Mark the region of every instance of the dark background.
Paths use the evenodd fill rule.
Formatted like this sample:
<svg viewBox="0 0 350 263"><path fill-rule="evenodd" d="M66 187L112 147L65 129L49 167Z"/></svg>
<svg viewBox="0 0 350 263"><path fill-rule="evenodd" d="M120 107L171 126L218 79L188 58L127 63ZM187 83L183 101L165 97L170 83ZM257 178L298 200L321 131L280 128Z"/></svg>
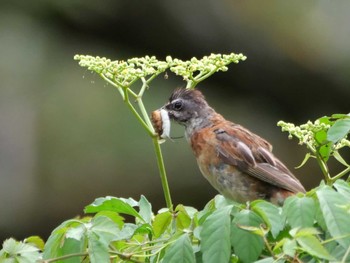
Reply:
<svg viewBox="0 0 350 263"><path fill-rule="evenodd" d="M0 241L11 236L19 239L36 234L46 237L62 221L83 214L83 207L98 197L109 195L139 199L142 193L152 202L155 211L165 205L151 142L140 126L123 104L118 93L97 76L82 68L72 59L75 54L99 55L119 60L137 56L154 55L163 60L167 54L185 60L195 56L199 58L210 53L244 53L249 59L237 65L230 65L228 72L216 74L200 85L210 104L226 117L247 127L273 143L275 153L291 168L300 164L306 151L295 140L289 141L276 125L278 119L300 124L324 115L349 112L350 50L349 1L246 1L210 0L194 1L76 0L18 1L13 0L0 2ZM184 139L162 144L173 201L201 209L216 193L200 174L190 149ZM169 80L159 78L145 96L146 106L149 112L163 105L175 87L184 85L181 79L169 73ZM295 173L308 189L318 184L321 177L316 164L312 161ZM174 125L173 135L183 135L183 129Z"/></svg>

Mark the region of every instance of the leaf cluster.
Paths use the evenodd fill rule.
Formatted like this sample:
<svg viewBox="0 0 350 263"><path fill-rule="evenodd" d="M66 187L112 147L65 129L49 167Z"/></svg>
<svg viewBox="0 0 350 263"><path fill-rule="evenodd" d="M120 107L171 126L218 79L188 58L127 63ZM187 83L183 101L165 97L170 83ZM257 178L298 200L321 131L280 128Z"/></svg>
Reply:
<svg viewBox="0 0 350 263"><path fill-rule="evenodd" d="M350 184L338 179L332 188L324 184L304 195L293 196L287 199L283 207L278 207L268 202L260 200L244 205L232 202L219 195L212 200L200 211L192 207L179 205L172 211L166 208L154 214L150 202L142 195L139 201L109 196L97 199L85 208L86 217L67 220L54 230L44 246L37 239L20 242L10 239L4 242L0 255L0 262L96 262L245 262L348 262L350 258L350 230L349 226L350 198ZM126 223L125 215L133 219Z"/></svg>
<svg viewBox="0 0 350 263"><path fill-rule="evenodd" d="M288 123L281 121L277 124L282 127L282 131L288 131L290 139L296 137L299 141L299 145L306 145L308 151L302 163L299 167L303 166L308 161L310 157L316 159L325 178L325 180L328 185L332 185L336 180L350 173L350 164L348 164L342 156L340 150L345 147L350 148L350 142L347 138L347 136L350 131L350 114L334 114L330 117L326 116L322 117L313 122L309 121L305 124L298 126L291 123ZM333 176L327 164L331 157L340 163L345 167L343 171Z"/></svg>

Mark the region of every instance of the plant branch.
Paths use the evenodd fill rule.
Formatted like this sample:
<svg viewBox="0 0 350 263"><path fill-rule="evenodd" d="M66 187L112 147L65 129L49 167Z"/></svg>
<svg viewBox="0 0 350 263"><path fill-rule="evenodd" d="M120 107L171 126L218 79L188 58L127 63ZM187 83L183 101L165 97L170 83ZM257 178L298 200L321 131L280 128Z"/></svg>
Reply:
<svg viewBox="0 0 350 263"><path fill-rule="evenodd" d="M122 90L123 85L122 85L115 80L113 80L117 82L114 82L105 76L104 74L100 73L99 75L106 81L113 86L116 87L123 99L123 101L125 96L124 95L123 88Z"/></svg>
<svg viewBox="0 0 350 263"><path fill-rule="evenodd" d="M115 255L116 256L111 256L111 258L117 257L123 260L125 260L136 263L141 263L143 262L132 258L135 255L130 254L130 255L125 254L114 251L110 251L110 253Z"/></svg>
<svg viewBox="0 0 350 263"><path fill-rule="evenodd" d="M332 182L334 182L338 179L342 177L346 174L350 172L350 166L348 167L344 170L333 177L331 178L332 180Z"/></svg>
<svg viewBox="0 0 350 263"><path fill-rule="evenodd" d="M217 68L215 68L215 69L208 72L204 74L201 74L195 77L196 82L198 83L206 79L216 72L217 70Z"/></svg>
<svg viewBox="0 0 350 263"><path fill-rule="evenodd" d="M273 251L271 246L270 245L270 244L265 235L263 235L263 239L266 246L266 247L270 253L273 258L276 259L276 256Z"/></svg>
<svg viewBox="0 0 350 263"><path fill-rule="evenodd" d="M164 195L166 202L167 207L172 213L173 209L173 206L170 193L169 187L167 179L165 167L160 145L157 137L153 136L155 137L152 138L155 150L157 161L159 171L162 185Z"/></svg>
<svg viewBox="0 0 350 263"><path fill-rule="evenodd" d="M143 83L143 84L139 93L136 99L137 102L140 110L143 117L143 119L147 125L148 126L148 130L152 133L151 135L153 138L154 130L154 129L148 114L145 108L142 100L142 96L144 92L147 87L147 81L143 78L141 78Z"/></svg>
<svg viewBox="0 0 350 263"><path fill-rule="evenodd" d="M150 136L152 136L154 135L154 131L152 126L152 124L150 129L150 127L142 118L131 103L129 99L128 92L129 89L125 89L124 92L125 96L124 97L124 101L128 106L130 110L131 110L135 117L136 117L143 127L147 132Z"/></svg>
<svg viewBox="0 0 350 263"><path fill-rule="evenodd" d="M316 152L316 159L319 165L324 176L328 186L329 185L332 183L332 177L330 176L328 168L326 164L318 152Z"/></svg>
<svg viewBox="0 0 350 263"><path fill-rule="evenodd" d="M67 259L74 257L84 257L88 256L88 252L85 252L81 253L74 253L58 257L50 259L49 259L38 261L44 263L48 263L52 262L59 261Z"/></svg>

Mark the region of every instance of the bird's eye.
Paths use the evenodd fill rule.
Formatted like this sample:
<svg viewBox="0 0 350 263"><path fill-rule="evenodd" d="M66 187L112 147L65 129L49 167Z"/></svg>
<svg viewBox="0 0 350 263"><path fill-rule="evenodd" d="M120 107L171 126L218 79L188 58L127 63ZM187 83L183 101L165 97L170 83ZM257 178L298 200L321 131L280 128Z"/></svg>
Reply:
<svg viewBox="0 0 350 263"><path fill-rule="evenodd" d="M173 109L177 111L181 110L183 106L183 102L179 100L175 101L172 105L173 105Z"/></svg>

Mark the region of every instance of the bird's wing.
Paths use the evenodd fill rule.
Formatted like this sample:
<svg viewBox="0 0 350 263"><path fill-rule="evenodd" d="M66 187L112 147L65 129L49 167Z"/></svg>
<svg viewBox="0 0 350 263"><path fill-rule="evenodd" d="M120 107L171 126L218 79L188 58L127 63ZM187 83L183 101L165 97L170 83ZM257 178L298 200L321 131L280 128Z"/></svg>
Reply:
<svg viewBox="0 0 350 263"><path fill-rule="evenodd" d="M219 156L225 163L236 166L241 170L247 174L255 177L261 180L281 188L294 192L305 192L304 188L295 176L271 153L272 147L267 141L249 131L241 126L230 123L219 128L213 127L216 135L216 149Z"/></svg>

